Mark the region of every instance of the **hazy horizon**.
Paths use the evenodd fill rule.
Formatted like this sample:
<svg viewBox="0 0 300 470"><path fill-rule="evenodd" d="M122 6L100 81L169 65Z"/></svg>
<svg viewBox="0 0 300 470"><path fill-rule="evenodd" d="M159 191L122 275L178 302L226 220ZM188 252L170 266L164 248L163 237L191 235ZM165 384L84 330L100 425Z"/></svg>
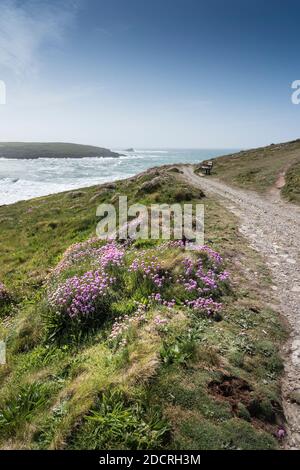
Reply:
<svg viewBox="0 0 300 470"><path fill-rule="evenodd" d="M112 0L108 2L101 0L0 0L0 80L6 84L6 105L0 105L0 140L7 142L71 142L115 149L132 147L139 148L252 148L299 138L299 119L300 107L291 103L291 83L299 77L299 69L293 45L298 43L300 33L298 26L300 5L294 0L284 4L279 0L268 2L228 0L212 0L208 2L192 0L169 0L148 2Z"/></svg>
<svg viewBox="0 0 300 470"><path fill-rule="evenodd" d="M158 147L148 146L138 146L130 145L132 146L112 147L111 146L110 150L114 149L117 150L117 149L126 151L132 148L137 151L146 150L179 150L227 150L225 149L231 150L234 148L230 147L182 147L162 146ZM8 141L0 140L0 144L17 144L21 143L30 144L71 144L80 145L95 146L100 148L103 147L102 145L92 144L73 141L54 141L56 140L48 141L23 140L21 141ZM238 151L242 148L236 148L234 150Z"/></svg>

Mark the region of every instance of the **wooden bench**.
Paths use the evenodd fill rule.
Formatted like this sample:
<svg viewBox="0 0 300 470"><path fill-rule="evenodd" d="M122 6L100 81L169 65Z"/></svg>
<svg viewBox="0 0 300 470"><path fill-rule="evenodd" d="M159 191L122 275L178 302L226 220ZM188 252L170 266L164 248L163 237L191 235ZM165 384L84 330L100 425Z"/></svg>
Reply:
<svg viewBox="0 0 300 470"><path fill-rule="evenodd" d="M213 167L213 162L211 161L207 162L204 162L206 163L202 164L200 168L202 172L203 173L207 175L210 175Z"/></svg>

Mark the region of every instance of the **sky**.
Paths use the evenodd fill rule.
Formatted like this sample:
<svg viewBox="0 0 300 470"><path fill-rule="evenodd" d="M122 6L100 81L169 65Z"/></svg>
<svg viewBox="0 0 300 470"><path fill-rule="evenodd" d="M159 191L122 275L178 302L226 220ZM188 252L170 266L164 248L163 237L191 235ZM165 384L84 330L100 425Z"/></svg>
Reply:
<svg viewBox="0 0 300 470"><path fill-rule="evenodd" d="M248 148L300 138L300 106L292 103L292 82L300 78L298 46L300 42L300 2L292 0L39 0L0 0L0 82L6 86L6 104L0 104L0 141L61 141L97 145L115 149L130 147L141 148Z"/></svg>

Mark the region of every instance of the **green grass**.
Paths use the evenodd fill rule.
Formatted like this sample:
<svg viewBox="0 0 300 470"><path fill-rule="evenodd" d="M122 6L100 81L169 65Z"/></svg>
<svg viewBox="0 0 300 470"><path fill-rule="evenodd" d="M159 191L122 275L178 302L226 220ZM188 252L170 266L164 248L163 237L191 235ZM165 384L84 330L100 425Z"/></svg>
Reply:
<svg viewBox="0 0 300 470"><path fill-rule="evenodd" d="M289 168L285 176L285 185L282 190L282 195L289 201L298 204L300 204L300 162L297 162Z"/></svg>
<svg viewBox="0 0 300 470"><path fill-rule="evenodd" d="M300 181L299 176L300 154L300 140L297 141L273 145L266 147L243 151L233 154L214 158L213 176L231 185L262 192L268 191L275 183L280 173L287 171L286 176L286 184L281 193L287 200L298 204L300 199Z"/></svg>
<svg viewBox="0 0 300 470"><path fill-rule="evenodd" d="M0 411L0 433L7 438L8 436L17 434L22 431L25 425L29 423L33 418L35 413L45 406L52 392L50 383L45 383L33 382L21 386L17 388L16 392L12 392L11 396L7 397L7 401L5 401Z"/></svg>
<svg viewBox="0 0 300 470"><path fill-rule="evenodd" d="M236 219L215 200L179 181L175 173L165 169L158 172L162 178L160 189L146 192L140 190L141 185L153 177L153 171L131 180L116 183L115 189L95 187L82 190L77 197L72 191L0 208L1 241L0 246L0 277L14 297L14 302L0 324L0 336L7 341L7 364L0 367L0 447L7 449L117 448L124 449L148 448L167 449L265 449L277 447L276 430L283 421L281 408L280 381L282 366L278 351L285 334L277 314L267 306L265 297L270 285L269 274L259 255L250 248L238 231ZM222 253L232 277L232 286L222 292L224 310L220 318L207 318L193 314L184 308L176 308L172 314L160 306L149 309L146 323L132 325L123 335L128 344L121 348L107 339L111 330L112 319L108 317L104 323L88 330L83 337L71 337L63 344L49 341L45 319L48 311L45 305L43 284L51 268L57 264L66 248L93 235L97 221L95 214L97 203L114 200L117 193L129 195L129 203L173 202L178 197L205 203L206 243ZM119 298L113 301L114 315L132 314L134 297L141 301L148 292L146 285L138 288L133 275L125 275L126 289L120 289ZM230 376L236 383L246 383L250 392L235 390L227 397L215 392L212 383L222 384ZM167 270L176 271L181 254L167 249L163 261ZM157 243L138 241L133 249L155 253ZM166 326L156 328L154 319L157 314L169 320ZM86 268L79 263L63 275L67 276ZM172 294L181 295L174 286L170 287ZM35 384L31 390L28 384Z"/></svg>
<svg viewBox="0 0 300 470"><path fill-rule="evenodd" d="M169 430L168 423L163 419L161 409L158 407L154 408L150 406L146 397L142 399L136 399L131 403L126 403L127 397L119 391L114 391L102 395L99 402L91 412L86 416L82 425L70 440L69 448L73 449L84 448L103 450L104 449L156 449L161 448L164 441L163 439L167 434Z"/></svg>

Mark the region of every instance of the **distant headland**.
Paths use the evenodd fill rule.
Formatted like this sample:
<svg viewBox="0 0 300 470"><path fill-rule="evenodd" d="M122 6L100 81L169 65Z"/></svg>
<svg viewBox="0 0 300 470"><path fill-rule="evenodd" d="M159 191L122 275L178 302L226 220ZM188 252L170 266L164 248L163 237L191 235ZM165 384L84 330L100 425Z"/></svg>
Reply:
<svg viewBox="0 0 300 470"><path fill-rule="evenodd" d="M108 149L95 146L70 143L38 143L16 142L0 142L0 158L13 159L27 159L50 158L89 158L93 157L106 158L117 158L121 155Z"/></svg>

